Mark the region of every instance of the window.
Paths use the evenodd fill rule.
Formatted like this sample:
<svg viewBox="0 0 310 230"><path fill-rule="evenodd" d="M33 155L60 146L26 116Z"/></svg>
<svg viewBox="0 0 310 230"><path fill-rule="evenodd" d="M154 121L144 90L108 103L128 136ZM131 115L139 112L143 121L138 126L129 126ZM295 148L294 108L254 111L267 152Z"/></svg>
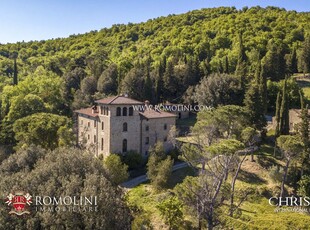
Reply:
<svg viewBox="0 0 310 230"><path fill-rule="evenodd" d="M123 116L127 116L127 107L124 107L123 110Z"/></svg>
<svg viewBox="0 0 310 230"><path fill-rule="evenodd" d="M88 122L88 127L90 127L90 122Z"/></svg>
<svg viewBox="0 0 310 230"><path fill-rule="evenodd" d="M164 124L164 130L167 130L167 124Z"/></svg>
<svg viewBox="0 0 310 230"><path fill-rule="evenodd" d="M96 127L96 121L94 121L94 127Z"/></svg>
<svg viewBox="0 0 310 230"><path fill-rule="evenodd" d="M116 112L116 116L121 116L121 108L119 107L117 107Z"/></svg>
<svg viewBox="0 0 310 230"><path fill-rule="evenodd" d="M104 107L100 106L102 107L100 107L101 115L104 114Z"/></svg>
<svg viewBox="0 0 310 230"><path fill-rule="evenodd" d="M128 128L128 126L126 122L124 123L123 124L123 132L127 132Z"/></svg>
<svg viewBox="0 0 310 230"><path fill-rule="evenodd" d="M145 156L149 155L148 154L148 151L145 151Z"/></svg>
<svg viewBox="0 0 310 230"><path fill-rule="evenodd" d="M165 143L167 141L167 137L165 137L164 140Z"/></svg>
<svg viewBox="0 0 310 230"><path fill-rule="evenodd" d="M129 116L133 116L133 107L130 107L129 110Z"/></svg>
<svg viewBox="0 0 310 230"><path fill-rule="evenodd" d="M108 115L109 111L109 108L107 107L103 107L104 111L103 112L104 115ZM119 114L119 116L120 116L120 115Z"/></svg>
<svg viewBox="0 0 310 230"><path fill-rule="evenodd" d="M101 149L103 152L104 144L104 140L105 139L101 138Z"/></svg>
<svg viewBox="0 0 310 230"><path fill-rule="evenodd" d="M149 125L146 125L145 130L145 131L149 131Z"/></svg>
<svg viewBox="0 0 310 230"><path fill-rule="evenodd" d="M101 122L101 128L103 132L104 129L104 122Z"/></svg>
<svg viewBox="0 0 310 230"><path fill-rule="evenodd" d="M124 139L122 145L122 152L125 153L127 152L127 139Z"/></svg>
<svg viewBox="0 0 310 230"><path fill-rule="evenodd" d="M90 139L90 135L88 135L88 141Z"/></svg>
<svg viewBox="0 0 310 230"><path fill-rule="evenodd" d="M94 135L94 143L96 143L97 142L96 137L96 135Z"/></svg>
<svg viewBox="0 0 310 230"><path fill-rule="evenodd" d="M146 137L145 140L145 144L148 145L149 143L149 137Z"/></svg>

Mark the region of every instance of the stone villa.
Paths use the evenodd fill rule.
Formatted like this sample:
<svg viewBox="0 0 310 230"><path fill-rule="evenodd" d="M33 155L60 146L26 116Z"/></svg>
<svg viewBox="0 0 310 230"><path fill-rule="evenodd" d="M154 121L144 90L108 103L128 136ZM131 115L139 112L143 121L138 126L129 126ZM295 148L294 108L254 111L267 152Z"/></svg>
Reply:
<svg viewBox="0 0 310 230"><path fill-rule="evenodd" d="M96 101L96 105L90 108L82 109L75 111L78 115L77 123L78 129L78 143L87 147L93 147L95 156L103 155L105 157L112 153L126 154L128 151L132 150L142 154L142 156L147 157L149 148L158 141L163 142L166 151L170 150L173 146L169 140L168 135L171 127L175 125L176 119L176 115L168 112L151 110L144 107L145 103L132 99L126 96L121 95L117 96L109 97Z"/></svg>

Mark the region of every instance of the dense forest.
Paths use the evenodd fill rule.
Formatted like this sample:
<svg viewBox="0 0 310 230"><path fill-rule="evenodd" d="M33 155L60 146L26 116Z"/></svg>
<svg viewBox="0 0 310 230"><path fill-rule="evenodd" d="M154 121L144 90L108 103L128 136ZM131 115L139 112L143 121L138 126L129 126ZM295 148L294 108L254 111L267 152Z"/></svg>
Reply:
<svg viewBox="0 0 310 230"><path fill-rule="evenodd" d="M273 7L262 8L258 7L238 9L232 7L220 7L220 8L196 10L185 14L162 17L138 24L117 25L80 35L73 35L68 38L5 44L0 45L0 61L1 143L12 144L14 133L14 123L19 119L40 112L68 116L72 116L72 110L91 105L94 100L111 94L128 93L131 97L142 100L149 99L153 104L165 101L206 104L212 106L231 104L242 105L249 84L256 79L268 104L264 110L274 111L277 94L282 88L284 78L298 72L310 73L310 61L309 13L299 13ZM291 106L300 107L298 89L297 85L292 81L288 84ZM67 121L59 121L59 117L54 118L59 127L70 125ZM70 136L70 134L62 132L63 136ZM15 127L16 132L21 128Z"/></svg>

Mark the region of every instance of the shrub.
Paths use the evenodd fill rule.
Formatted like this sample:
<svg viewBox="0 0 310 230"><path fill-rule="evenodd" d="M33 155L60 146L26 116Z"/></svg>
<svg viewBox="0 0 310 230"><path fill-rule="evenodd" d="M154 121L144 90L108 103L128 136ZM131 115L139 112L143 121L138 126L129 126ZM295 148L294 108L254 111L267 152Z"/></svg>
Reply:
<svg viewBox="0 0 310 230"><path fill-rule="evenodd" d="M105 171L106 171L108 179L109 179L112 184L116 185L120 184L128 179L129 175L127 169L128 171L128 167L126 164L122 163L119 155L115 154L111 154L106 158L105 159L103 163Z"/></svg>
<svg viewBox="0 0 310 230"><path fill-rule="evenodd" d="M282 181L283 169L284 168L279 168L279 166L273 165L275 166L271 166L268 170L268 173L273 182L278 182Z"/></svg>
<svg viewBox="0 0 310 230"><path fill-rule="evenodd" d="M123 156L122 160L127 166L128 164L129 169L135 169L142 166L143 160L142 155L134 151L130 151L125 155Z"/></svg>
<svg viewBox="0 0 310 230"><path fill-rule="evenodd" d="M168 152L168 155L172 157L171 158L175 161L177 161L180 154L180 151L176 148L175 148Z"/></svg>
<svg viewBox="0 0 310 230"><path fill-rule="evenodd" d="M179 229L179 225L181 225L183 220L183 214L182 210L183 208L182 204L178 199L177 197L173 196L163 201L156 206L158 210L159 210L161 215L164 219L165 223L171 228L169 229Z"/></svg>
<svg viewBox="0 0 310 230"><path fill-rule="evenodd" d="M297 190L298 195L303 196L309 196L310 194L310 176L308 175L303 175L301 179L298 182L298 192Z"/></svg>
<svg viewBox="0 0 310 230"><path fill-rule="evenodd" d="M292 167L290 167L288 171L287 180L288 184L295 188L297 188L297 182L301 179L300 176L300 170L297 165L292 165Z"/></svg>

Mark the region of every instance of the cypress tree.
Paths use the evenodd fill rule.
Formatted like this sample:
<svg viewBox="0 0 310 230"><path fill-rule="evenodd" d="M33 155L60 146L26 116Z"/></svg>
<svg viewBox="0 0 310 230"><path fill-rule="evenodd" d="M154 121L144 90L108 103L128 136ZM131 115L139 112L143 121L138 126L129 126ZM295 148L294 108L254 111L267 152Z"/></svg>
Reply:
<svg viewBox="0 0 310 230"><path fill-rule="evenodd" d="M301 121L299 125L299 134L301 138L304 145L304 148L303 153L301 159L301 165L302 163L301 172L301 177L304 173L304 169L309 169L310 166L309 161L310 145L309 126L309 122L308 105L305 105L304 100L304 99L301 89L299 92L300 96L301 106L301 116L300 114Z"/></svg>
<svg viewBox="0 0 310 230"><path fill-rule="evenodd" d="M302 47L300 60L301 62L301 66L304 74L310 72L310 38L309 33L306 37Z"/></svg>
<svg viewBox="0 0 310 230"><path fill-rule="evenodd" d="M250 115L250 119L251 125L257 129L257 130L261 130L265 127L266 123L266 119L265 119L261 97L259 87L257 84L252 84L246 92L244 101L245 107Z"/></svg>
<svg viewBox="0 0 310 230"><path fill-rule="evenodd" d="M224 69L224 73L229 74L229 62L227 54L225 57Z"/></svg>
<svg viewBox="0 0 310 230"><path fill-rule="evenodd" d="M257 62L257 66L256 67L254 76L256 84L260 85L261 81L261 72L262 68L261 61L260 58Z"/></svg>
<svg viewBox="0 0 310 230"><path fill-rule="evenodd" d="M309 120L308 109L308 105L305 105L304 100L304 98L301 91L300 91L301 109L301 115L300 117L302 121L301 120L300 133L301 137L305 147L306 152L309 151L310 146L309 133Z"/></svg>
<svg viewBox="0 0 310 230"><path fill-rule="evenodd" d="M14 58L14 71L13 80L13 84L16 85L18 84L18 72L17 67L16 58Z"/></svg>
<svg viewBox="0 0 310 230"><path fill-rule="evenodd" d="M150 77L149 70L147 70L146 77L144 84L144 98L150 101L152 101L152 82Z"/></svg>
<svg viewBox="0 0 310 230"><path fill-rule="evenodd" d="M13 85L17 85L18 83L18 75L17 64L17 60L16 62L18 55L18 53L17 52L13 52L11 55L11 59L12 58L14 63L13 70Z"/></svg>
<svg viewBox="0 0 310 230"><path fill-rule="evenodd" d="M294 47L291 55L291 60L290 62L291 66L290 70L291 68L291 73L293 74L298 72L298 64L296 50Z"/></svg>
<svg viewBox="0 0 310 230"><path fill-rule="evenodd" d="M288 135L289 133L289 109L288 102L287 87L287 83L285 78L282 94L282 98L280 112L280 125L279 123L280 130L280 134L283 135Z"/></svg>
<svg viewBox="0 0 310 230"><path fill-rule="evenodd" d="M276 114L275 118L276 124L275 135L276 139L279 135L280 137L280 116L281 100L281 92L279 91L277 95L276 104L276 112L275 116Z"/></svg>
<svg viewBox="0 0 310 230"><path fill-rule="evenodd" d="M246 56L244 47L243 45L242 34L240 31L239 35L239 39L238 54L237 64L235 72L235 75L240 77L244 77L246 74Z"/></svg>
<svg viewBox="0 0 310 230"><path fill-rule="evenodd" d="M260 77L259 84L259 88L262 101L262 108L265 115L267 112L267 104L268 100L267 89L267 76L266 76L264 68L263 68L260 63L258 67L259 68L261 69L259 79Z"/></svg>
<svg viewBox="0 0 310 230"><path fill-rule="evenodd" d="M223 73L224 69L223 68L222 62L223 61L219 60L219 64L218 71L219 73Z"/></svg>

